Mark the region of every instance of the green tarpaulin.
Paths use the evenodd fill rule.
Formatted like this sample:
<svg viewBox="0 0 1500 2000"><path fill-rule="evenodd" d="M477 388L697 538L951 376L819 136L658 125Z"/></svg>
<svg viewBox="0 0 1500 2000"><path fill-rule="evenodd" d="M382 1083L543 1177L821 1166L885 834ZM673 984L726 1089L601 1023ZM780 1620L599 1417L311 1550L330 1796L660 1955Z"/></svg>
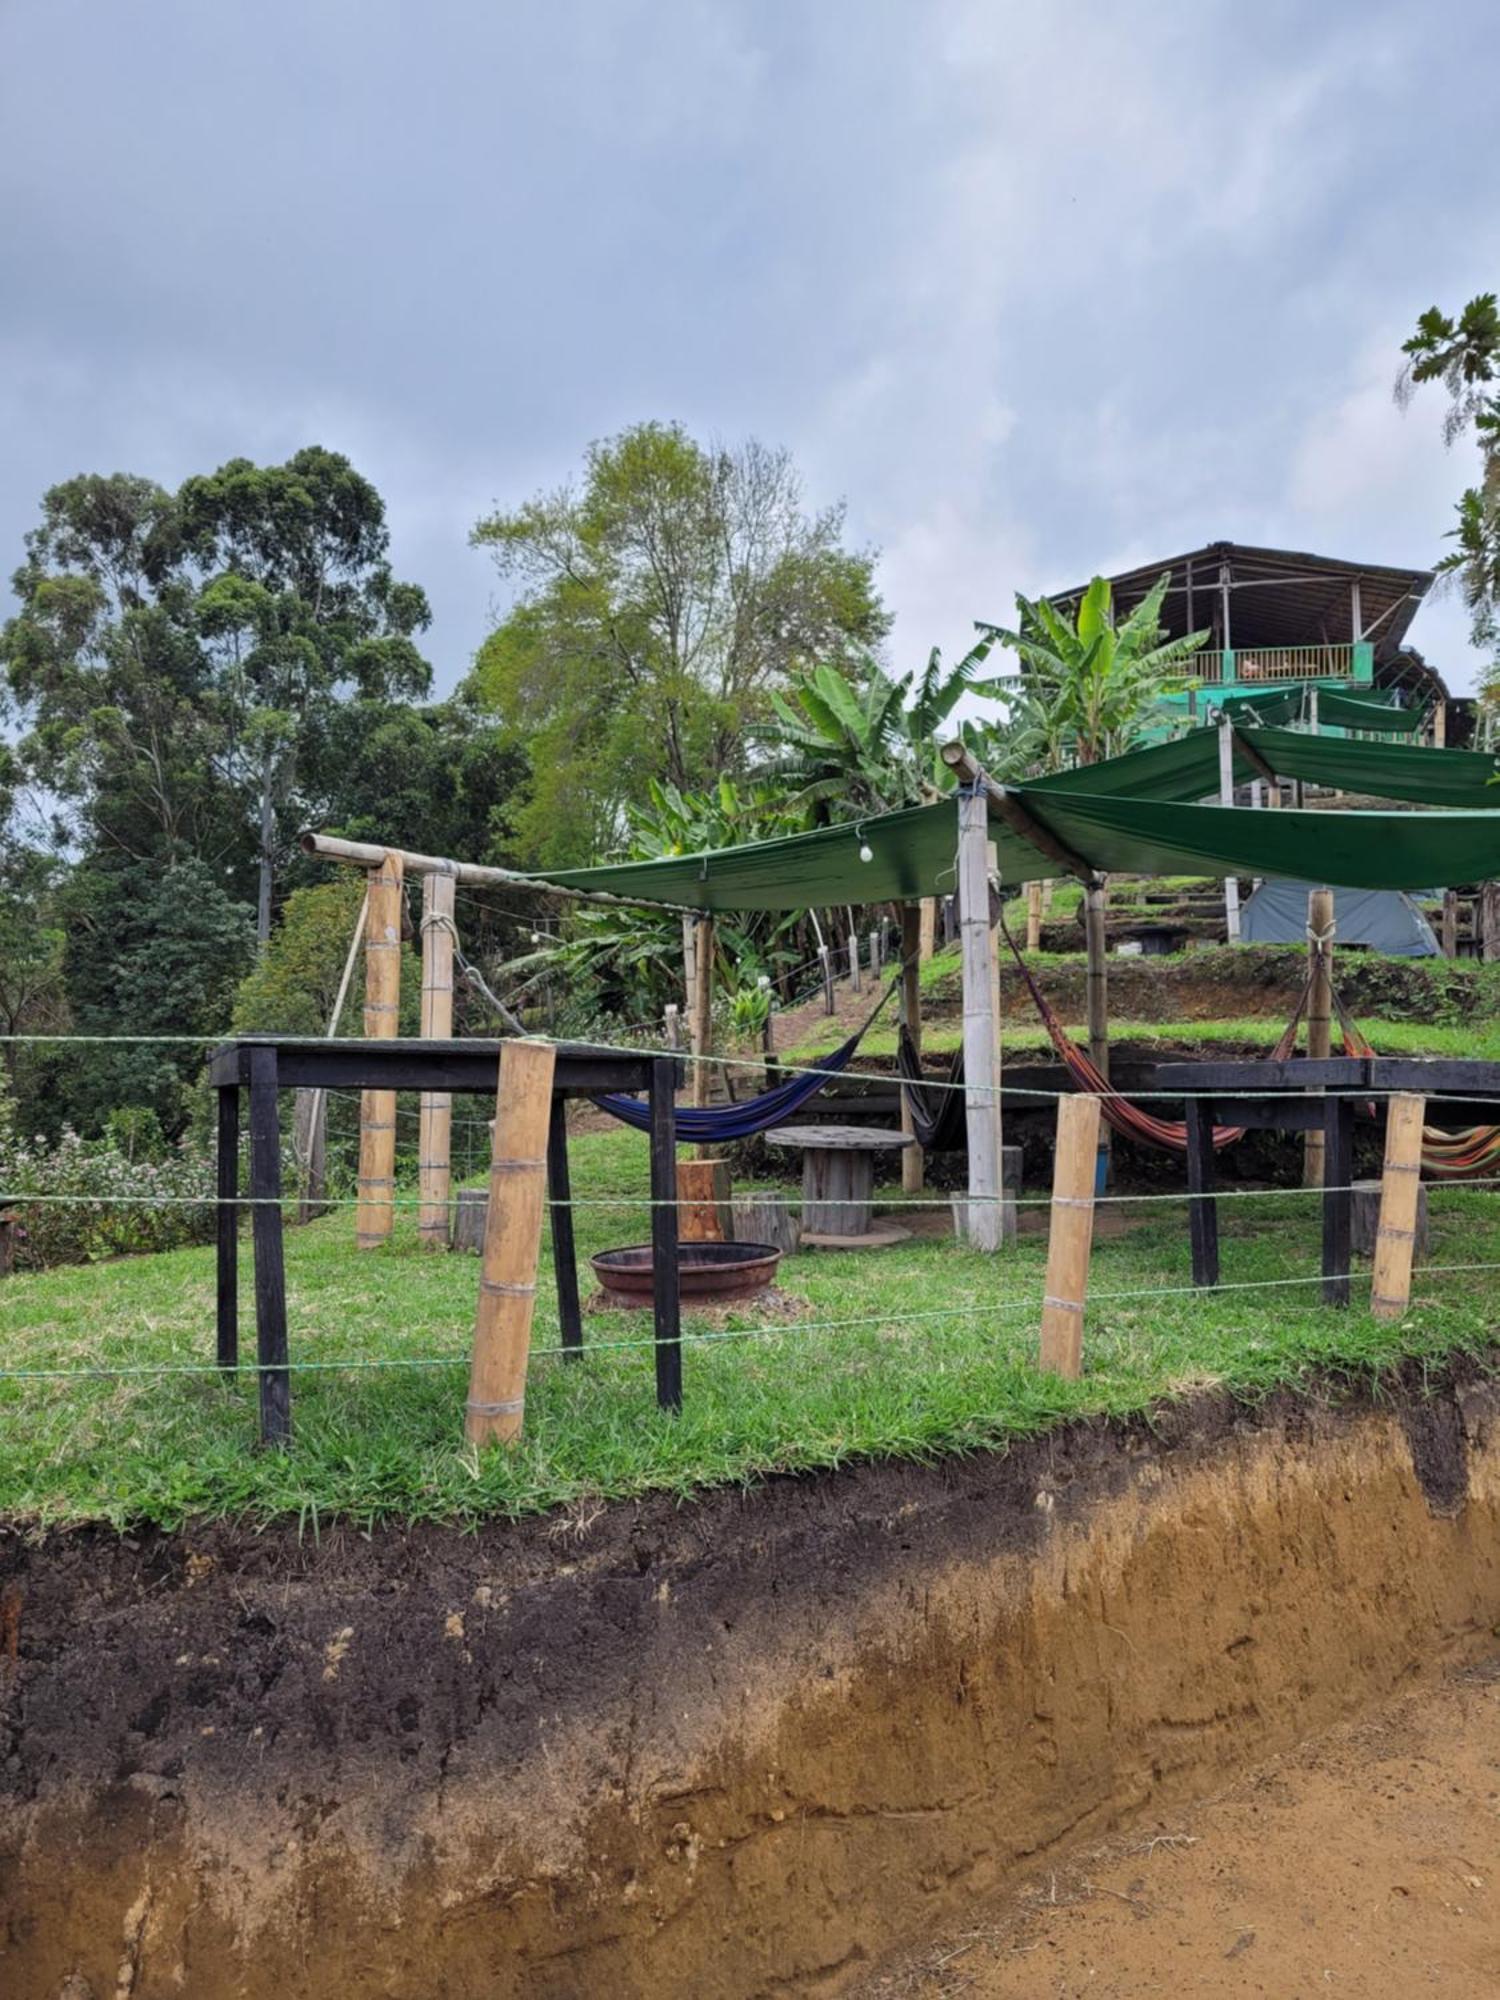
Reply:
<svg viewBox="0 0 1500 2000"><path fill-rule="evenodd" d="M1318 690L1318 723L1322 725L1392 734L1408 735L1417 733L1425 723L1426 709L1396 707L1387 702L1325 688Z"/></svg>
<svg viewBox="0 0 1500 2000"><path fill-rule="evenodd" d="M1310 877L1339 887L1411 889L1500 877L1500 811L1405 812L1267 811L1098 794L1037 784L1018 788L1013 795L1024 811L1093 868L1103 872ZM712 911L775 910L904 900L953 892L955 884L956 806L950 800L811 833L688 856L562 872L532 879L558 887ZM1001 879L1011 886L1063 872L1060 862L1007 824L991 807L991 824Z"/></svg>
<svg viewBox="0 0 1500 2000"><path fill-rule="evenodd" d="M1277 724L1298 719L1302 706L1303 690L1300 683L1292 686L1225 696L1217 705L1231 718L1251 714L1266 723ZM1214 698L1213 689L1204 690L1210 700Z"/></svg>

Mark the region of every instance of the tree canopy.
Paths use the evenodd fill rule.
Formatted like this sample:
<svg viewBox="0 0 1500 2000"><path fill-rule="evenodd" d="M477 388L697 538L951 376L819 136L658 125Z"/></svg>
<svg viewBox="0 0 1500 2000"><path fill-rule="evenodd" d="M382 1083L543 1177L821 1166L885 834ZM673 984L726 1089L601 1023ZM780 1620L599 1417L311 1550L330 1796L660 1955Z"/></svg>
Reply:
<svg viewBox="0 0 1500 2000"><path fill-rule="evenodd" d="M480 651L470 685L475 699L499 717L508 741L528 754L532 774L516 823L524 853L542 863L572 862L602 851L623 836L626 805L643 799L652 777L689 791L745 769L747 728L767 714L771 691L820 658L878 642L890 624L874 585L874 554L845 548L842 506L809 512L791 455L757 443L702 446L679 425L644 423L589 448L581 480L478 522L471 540L491 552L517 602Z"/></svg>

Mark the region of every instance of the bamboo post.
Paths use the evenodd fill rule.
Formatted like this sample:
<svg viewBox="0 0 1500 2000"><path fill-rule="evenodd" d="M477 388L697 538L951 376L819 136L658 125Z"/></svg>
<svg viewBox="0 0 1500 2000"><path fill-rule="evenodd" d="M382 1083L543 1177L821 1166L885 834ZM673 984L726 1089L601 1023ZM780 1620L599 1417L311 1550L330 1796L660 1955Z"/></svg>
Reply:
<svg viewBox="0 0 1500 2000"><path fill-rule="evenodd" d="M819 945L818 954L823 983L825 1015L832 1016L837 1012L834 971L830 947L825 943Z"/></svg>
<svg viewBox="0 0 1500 2000"><path fill-rule="evenodd" d="M1308 1010L1308 1055L1310 1059L1326 1058L1331 1054L1332 958L1335 930L1335 900L1331 889L1323 888L1309 891L1307 924L1311 981ZM1325 1133L1321 1127L1306 1132L1304 1150L1304 1186L1314 1188L1324 1185Z"/></svg>
<svg viewBox="0 0 1500 2000"><path fill-rule="evenodd" d="M682 1047L680 1017L680 1007L675 1003L667 1003L664 1010L664 1034L665 1044L668 1049L675 1052L680 1051Z"/></svg>
<svg viewBox="0 0 1500 2000"><path fill-rule="evenodd" d="M429 873L422 880L423 912L421 923L421 1033L424 1039L451 1039L453 1031L453 972L456 935L454 922L455 878L451 873ZM426 1248L447 1249L451 1182L452 1095L447 1091L426 1091L421 1094L419 1121L419 1240Z"/></svg>
<svg viewBox="0 0 1500 2000"><path fill-rule="evenodd" d="M920 964L923 921L922 907L907 901L901 905L901 976L900 999L901 1018L920 1059L922 1033ZM907 1093L901 1092L901 1130L912 1137L912 1143L902 1150L902 1190L905 1195L918 1195L924 1186L924 1154L914 1135L914 1126Z"/></svg>
<svg viewBox="0 0 1500 2000"><path fill-rule="evenodd" d="M694 980L690 1029L693 1051L701 1059L694 1063L690 1089L690 1101L695 1107L706 1108L712 1103L714 1080L710 1061L713 1051L712 988L715 951L715 927L712 915L703 915L696 920L693 959ZM696 1158L704 1160L712 1157L711 1148L701 1143L696 1149Z"/></svg>
<svg viewBox="0 0 1500 2000"><path fill-rule="evenodd" d="M370 872L365 927L366 979L364 1034L369 1039L395 1038L399 1028L401 924L403 865L399 855L388 850L381 865ZM357 1248L377 1248L391 1236L394 1218L394 1193L396 1093L388 1089L362 1092L356 1227Z"/></svg>
<svg viewBox="0 0 1500 2000"><path fill-rule="evenodd" d="M1031 954L1040 950L1043 912L1042 895L1043 883L1038 879L1027 884L1026 950Z"/></svg>
<svg viewBox="0 0 1500 2000"><path fill-rule="evenodd" d="M1445 958L1451 961L1457 958L1458 916L1458 897L1452 889L1445 889L1443 893L1441 915L1441 947Z"/></svg>
<svg viewBox="0 0 1500 2000"><path fill-rule="evenodd" d="M982 789L965 787L959 791L958 879L962 981L962 1005L968 1168L967 1236L972 1247L985 1252L998 1251L1002 1238L1000 1207L1002 1167L994 1077L995 1016L992 999L988 867L988 805Z"/></svg>
<svg viewBox="0 0 1500 2000"><path fill-rule="evenodd" d="M857 933L851 926L848 942L849 965L852 990L856 993L862 992L862 982L859 941Z"/></svg>
<svg viewBox="0 0 1500 2000"><path fill-rule="evenodd" d="M1003 1100L1002 1089L1002 1019L1000 937L999 923L1003 905L999 885L998 849L995 843L989 843L987 852L989 881L989 915L990 993L993 1025L991 1082L994 1110L993 1117L997 1158L1000 1162L999 1185L1000 1242L1013 1245L1018 1236L1018 1213L1013 1196L1006 1191L1004 1169Z"/></svg>
<svg viewBox="0 0 1500 2000"><path fill-rule="evenodd" d="M1431 716L1432 741L1433 747L1446 747L1447 704L1445 700L1440 700L1435 703Z"/></svg>
<svg viewBox="0 0 1500 2000"><path fill-rule="evenodd" d="M470 1444L515 1440L521 1433L547 1178L547 1151L556 1049L548 1043L517 1040L505 1043L500 1056L481 1280L464 1429Z"/></svg>
<svg viewBox="0 0 1500 2000"><path fill-rule="evenodd" d="M1484 963L1493 962L1500 958L1500 884L1486 882L1481 886L1477 904L1479 944L1479 955Z"/></svg>
<svg viewBox="0 0 1500 2000"><path fill-rule="evenodd" d="M1041 1325L1039 1358L1041 1369L1075 1380L1082 1372L1083 1323L1093 1234L1095 1166L1100 1130L1100 1104L1098 1098L1086 1092L1059 1099L1047 1268Z"/></svg>
<svg viewBox="0 0 1500 2000"><path fill-rule="evenodd" d="M1102 877L1097 883L1086 886L1084 892L1086 957L1086 1005L1089 1051L1092 1062L1107 1082L1110 1074L1106 918L1106 885ZM1110 1150L1110 1130L1106 1125L1100 1135L1101 1148L1107 1155Z"/></svg>
<svg viewBox="0 0 1500 2000"><path fill-rule="evenodd" d="M878 928L871 930L869 934L869 962L872 985L877 985L883 966L881 947L881 934Z"/></svg>
<svg viewBox="0 0 1500 2000"><path fill-rule="evenodd" d="M684 997L688 1012L690 1031L696 986L696 918L690 914L684 914L681 921L684 974Z"/></svg>
<svg viewBox="0 0 1500 2000"><path fill-rule="evenodd" d="M706 1058L712 1054L712 973L714 950L714 919L710 916L700 916L693 923L693 945L690 957L692 980L690 991L689 1031L691 1052L695 1058ZM710 1064L705 1060L697 1060L692 1064L693 1072L690 1084L690 1102L696 1107L707 1107L711 1097Z"/></svg>
<svg viewBox="0 0 1500 2000"><path fill-rule="evenodd" d="M1232 808L1234 791L1233 752L1233 732L1231 723L1227 718L1219 724L1220 804ZM1232 943L1239 940L1241 933L1238 878L1230 873L1224 879L1224 891L1227 940Z"/></svg>
<svg viewBox="0 0 1500 2000"><path fill-rule="evenodd" d="M935 896L922 899L920 906L920 957L923 962L930 960L935 954L938 914L938 900Z"/></svg>
<svg viewBox="0 0 1500 2000"><path fill-rule="evenodd" d="M763 973L757 980L758 990L765 995L766 1011L760 1027L761 1051L765 1067L763 1088L771 1088L779 1081L775 1060L774 999L771 978Z"/></svg>
<svg viewBox="0 0 1500 2000"><path fill-rule="evenodd" d="M1389 1101L1379 1217L1372 1274L1371 1310L1374 1318L1387 1321L1401 1318L1409 1305L1419 1195L1425 1099L1413 1093L1395 1093Z"/></svg>

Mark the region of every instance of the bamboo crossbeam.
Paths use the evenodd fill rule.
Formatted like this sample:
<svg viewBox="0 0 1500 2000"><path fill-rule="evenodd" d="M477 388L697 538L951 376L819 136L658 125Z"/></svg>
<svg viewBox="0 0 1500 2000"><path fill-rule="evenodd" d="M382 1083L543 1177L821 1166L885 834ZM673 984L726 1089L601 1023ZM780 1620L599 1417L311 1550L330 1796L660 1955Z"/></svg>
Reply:
<svg viewBox="0 0 1500 2000"><path fill-rule="evenodd" d="M978 787L997 814L1026 842L1058 863L1064 871L1087 883L1097 880L1097 872L1091 864L1069 847L1036 818L1010 788L1000 784L986 773L963 742L955 739L942 747L941 757L963 783Z"/></svg>
<svg viewBox="0 0 1500 2000"><path fill-rule="evenodd" d="M386 852L392 853L409 875L448 874L459 884L472 887L511 887L578 900L632 908L660 908L695 916L702 913L691 907L640 897L626 897L600 890L585 891L549 882L544 878L489 864L480 864L345 839L309 829L299 835L301 851L314 857L369 869L379 867Z"/></svg>

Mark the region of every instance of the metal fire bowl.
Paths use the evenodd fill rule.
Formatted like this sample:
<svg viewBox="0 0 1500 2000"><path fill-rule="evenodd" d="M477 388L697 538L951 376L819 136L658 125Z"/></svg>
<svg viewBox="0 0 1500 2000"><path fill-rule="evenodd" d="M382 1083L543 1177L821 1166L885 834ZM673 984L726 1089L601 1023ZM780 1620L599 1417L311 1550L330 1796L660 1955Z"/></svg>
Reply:
<svg viewBox="0 0 1500 2000"><path fill-rule="evenodd" d="M678 1245L679 1296L685 1301L700 1299L721 1302L750 1297L762 1292L773 1282L782 1252L771 1245L730 1242L691 1242ZM631 1308L649 1308L652 1303L654 1254L650 1244L606 1250L591 1257L591 1265L609 1299Z"/></svg>

